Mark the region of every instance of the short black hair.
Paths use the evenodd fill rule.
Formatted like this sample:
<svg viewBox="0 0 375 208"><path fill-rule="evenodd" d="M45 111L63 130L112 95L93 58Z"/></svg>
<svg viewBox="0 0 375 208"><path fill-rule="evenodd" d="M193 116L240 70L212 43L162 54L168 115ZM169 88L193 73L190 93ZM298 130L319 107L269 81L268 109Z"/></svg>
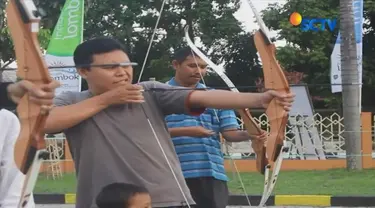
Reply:
<svg viewBox="0 0 375 208"><path fill-rule="evenodd" d="M119 183L113 183L104 187L101 191L96 198L96 203L99 208L126 208L131 205L129 203L132 197L136 195L136 194L149 193L147 189L141 186L133 185L135 184Z"/></svg>
<svg viewBox="0 0 375 208"><path fill-rule="evenodd" d="M185 47L178 49L174 54L173 59L180 63L182 63L188 56L192 56L194 53L194 56L199 56L189 47ZM201 49L198 48L203 54L207 56L205 52Z"/></svg>
<svg viewBox="0 0 375 208"><path fill-rule="evenodd" d="M90 65L93 61L93 55L105 53L117 50L121 50L125 53L128 53L127 52L124 46L120 42L113 38L109 37L100 37L92 39L86 41L82 43L77 46L74 52L74 62L76 66L85 66ZM82 67L85 68L90 68L88 67Z"/></svg>

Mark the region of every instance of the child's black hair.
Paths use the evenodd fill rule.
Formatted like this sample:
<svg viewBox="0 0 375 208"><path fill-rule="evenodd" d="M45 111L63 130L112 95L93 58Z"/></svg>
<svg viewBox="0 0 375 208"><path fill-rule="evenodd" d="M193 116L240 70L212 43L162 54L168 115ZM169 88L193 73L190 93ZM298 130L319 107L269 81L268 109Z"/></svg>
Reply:
<svg viewBox="0 0 375 208"><path fill-rule="evenodd" d="M130 205L129 203L132 197L136 195L137 194L145 193L149 193L147 189L143 187L131 184L121 183L113 183L104 187L101 191L96 198L96 203L99 208L126 208Z"/></svg>

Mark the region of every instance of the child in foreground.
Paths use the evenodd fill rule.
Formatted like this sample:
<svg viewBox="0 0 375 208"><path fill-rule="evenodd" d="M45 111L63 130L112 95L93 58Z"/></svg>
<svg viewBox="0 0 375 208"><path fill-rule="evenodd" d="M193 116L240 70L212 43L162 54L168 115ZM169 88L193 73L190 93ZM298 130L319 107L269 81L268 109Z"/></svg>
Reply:
<svg viewBox="0 0 375 208"><path fill-rule="evenodd" d="M104 187L98 195L96 199L96 203L99 208L151 208L151 197L147 189L143 187L137 186L132 184L120 183L113 183Z"/></svg>

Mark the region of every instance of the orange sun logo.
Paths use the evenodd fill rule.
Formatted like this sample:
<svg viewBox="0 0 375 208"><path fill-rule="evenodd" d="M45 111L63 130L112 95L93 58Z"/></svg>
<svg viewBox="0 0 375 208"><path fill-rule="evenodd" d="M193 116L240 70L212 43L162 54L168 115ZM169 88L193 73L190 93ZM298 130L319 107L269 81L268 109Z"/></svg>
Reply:
<svg viewBox="0 0 375 208"><path fill-rule="evenodd" d="M302 19L301 13L300 15L298 12L293 12L290 16L289 20L292 25L297 26L301 23Z"/></svg>

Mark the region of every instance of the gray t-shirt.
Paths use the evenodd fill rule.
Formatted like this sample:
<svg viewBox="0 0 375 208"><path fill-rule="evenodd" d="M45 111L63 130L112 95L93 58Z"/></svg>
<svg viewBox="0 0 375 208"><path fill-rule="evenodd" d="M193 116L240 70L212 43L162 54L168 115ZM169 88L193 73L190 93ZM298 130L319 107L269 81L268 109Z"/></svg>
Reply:
<svg viewBox="0 0 375 208"><path fill-rule="evenodd" d="M77 208L96 208L95 199L103 186L115 182L122 182L136 184L144 186L148 189L152 197L153 207L162 207L186 205L184 198L160 148L140 104L126 104L122 105L111 106L73 127L63 131L66 136L74 162L78 181L76 205ZM168 90L144 91L145 101L142 105L170 162L190 205L194 203L184 179L176 153L164 120L165 116L171 114L190 114L186 102L192 90L169 90L177 88L157 82L151 81L141 83L145 90L152 88L159 88ZM61 106L71 105L92 97L92 95L88 90L83 92L64 92L55 98L55 106Z"/></svg>

